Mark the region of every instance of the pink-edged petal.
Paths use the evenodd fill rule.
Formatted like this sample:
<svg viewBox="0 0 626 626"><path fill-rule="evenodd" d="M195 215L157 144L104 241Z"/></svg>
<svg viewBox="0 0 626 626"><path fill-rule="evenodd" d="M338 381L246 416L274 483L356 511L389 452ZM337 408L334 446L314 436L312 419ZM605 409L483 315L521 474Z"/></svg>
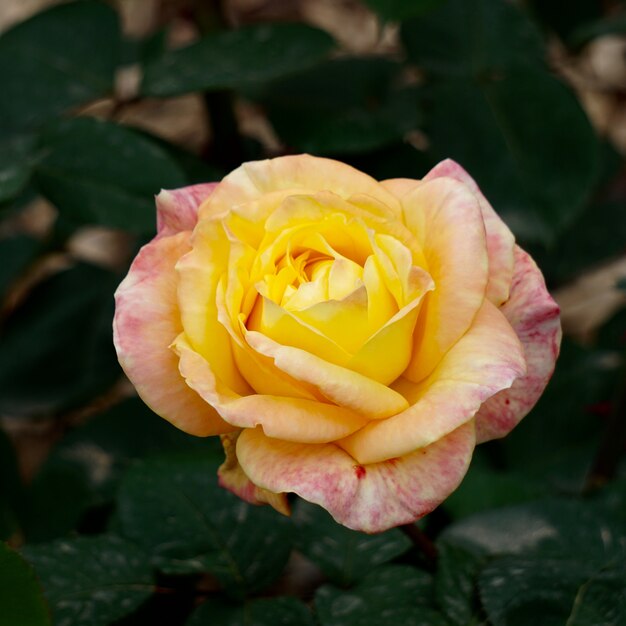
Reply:
<svg viewBox="0 0 626 626"><path fill-rule="evenodd" d="M252 331L247 333L246 338L249 344L262 355L272 358L277 368L292 377L315 387L326 398L339 406L347 408L370 419L379 419L388 417L408 408L408 403L403 396L384 385L350 370L329 363L312 354L299 349L278 344L260 333Z"/></svg>
<svg viewBox="0 0 626 626"><path fill-rule="evenodd" d="M543 392L554 370L555 362L558 356L561 338L561 327L558 306L547 291L542 274L530 256L516 245L515 256L515 269L510 298L500 309L506 317L519 337L523 347L527 364L527 374L515 381L511 388L497 394L482 406L476 417L478 442L482 442L505 436L533 407Z"/></svg>
<svg viewBox="0 0 626 626"><path fill-rule="evenodd" d="M412 357L404 376L415 382L422 380L432 372L445 354L463 335L469 328L484 299L488 276L488 262L484 224L479 204L475 195L467 186L451 178L439 178L421 184L402 198L404 215L407 226L414 233L422 247L427 263L427 269L434 281L435 289L424 301L414 336L415 342Z"/></svg>
<svg viewBox="0 0 626 626"><path fill-rule="evenodd" d="M224 212L244 203L253 202L267 194L283 190L331 191L345 199L357 194L365 194L384 204L399 216L400 208L397 199L383 188L376 180L344 163L330 159L303 154L286 156L276 158L245 163L222 180L209 201L204 203L200 210L200 215L204 216L205 212Z"/></svg>
<svg viewBox="0 0 626 626"><path fill-rule="evenodd" d="M159 237L171 235L183 231L192 231L198 221L198 208L210 195L218 183L205 183L172 190L163 190L156 196L157 216L157 231Z"/></svg>
<svg viewBox="0 0 626 626"><path fill-rule="evenodd" d="M237 442L237 456L243 470L256 485L273 492L294 492L306 500L321 505L340 523L352 529L371 533L380 532L399 525L413 522L435 509L459 484L467 470L475 444L474 423L469 422L432 445L401 457L370 465L359 465L350 455L334 444L318 445L305 445L268 438L259 429L243 431Z"/></svg>
<svg viewBox="0 0 626 626"><path fill-rule="evenodd" d="M284 515L290 515L290 507L285 493L275 493L259 487L252 483L239 464L236 454L236 442L241 431L233 433L222 435L221 439L226 457L218 472L218 480L219 484L247 502L257 505L268 504Z"/></svg>
<svg viewBox="0 0 626 626"><path fill-rule="evenodd" d="M427 446L456 429L473 418L483 402L501 390L509 388L513 381L525 373L525 361L521 345L515 333L502 313L490 301L485 301L469 331L454 345L431 375L420 383L416 384L402 378L392 387L407 398L411 407L399 414L382 421L373 422L339 443L350 455L362 464L377 462L406 454L413 450Z"/></svg>
<svg viewBox="0 0 626 626"><path fill-rule="evenodd" d="M174 236L158 238L143 247L135 259L126 278L122 282L115 293L116 309L114 321L114 341L120 363L142 399L156 413L186 432L200 436L214 435L231 431L233 427L223 421L213 409L188 387L178 370L178 358L168 347L182 330L176 295L176 273L174 267L178 258L189 250L189 232L182 232Z"/></svg>
<svg viewBox="0 0 626 626"><path fill-rule="evenodd" d="M268 436L286 440L310 443L324 443L344 437L354 432L367 423L367 419L347 409L315 400L259 394L241 396L224 386L204 358L191 349L185 338L181 336L174 342L174 349L180 358L179 368L188 385L193 389L208 403L212 405L223 419L234 426L241 428L254 428L260 425Z"/></svg>
<svg viewBox="0 0 626 626"><path fill-rule="evenodd" d="M195 351L201 354L210 364L213 370L218 371L225 385L242 395L252 390L243 378L236 364L228 332L218 320L217 299L216 293L220 279L227 269L230 246L220 221L207 219L200 222L192 234L191 241L192 249L180 259L176 265L178 280L177 290L181 321L187 339Z"/></svg>
<svg viewBox="0 0 626 626"><path fill-rule="evenodd" d="M440 177L447 177L455 179L463 183L474 192L479 202L485 224L489 262L489 279L485 296L498 306L507 300L513 275L515 238L511 231L497 214L480 190L477 184L464 168L450 158L438 164L424 177L424 181L433 180Z"/></svg>

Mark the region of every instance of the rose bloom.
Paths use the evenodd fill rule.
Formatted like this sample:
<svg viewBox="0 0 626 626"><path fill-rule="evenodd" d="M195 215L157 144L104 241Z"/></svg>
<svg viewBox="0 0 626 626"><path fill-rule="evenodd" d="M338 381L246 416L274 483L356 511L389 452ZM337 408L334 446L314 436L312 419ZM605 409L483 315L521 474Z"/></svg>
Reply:
<svg viewBox="0 0 626 626"><path fill-rule="evenodd" d="M288 514L288 491L326 508L340 524L370 533L414 521L433 510L458 486L468 468L476 444L506 435L535 404L553 371L561 337L559 313L532 258L521 249L468 174L452 160L441 162L421 180L396 179L379 182L341 162L302 155L246 163L219 182L161 192L157 198L157 237L141 249L116 294L114 337L121 365L145 402L158 414L186 432L200 436L221 435L227 459L219 470L220 484L251 503L267 503Z"/></svg>

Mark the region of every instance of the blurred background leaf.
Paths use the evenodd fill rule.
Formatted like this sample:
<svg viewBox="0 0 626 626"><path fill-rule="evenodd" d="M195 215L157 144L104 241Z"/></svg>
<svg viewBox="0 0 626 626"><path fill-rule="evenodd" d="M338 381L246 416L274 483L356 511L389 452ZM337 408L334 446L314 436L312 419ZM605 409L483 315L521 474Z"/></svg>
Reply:
<svg viewBox="0 0 626 626"><path fill-rule="evenodd" d="M626 339L626 243L625 3L619 0L536 1L464 0L327 0L109 1L6 0L0 4L0 376L0 538L21 549L29 564L3 542L0 554L0 624L10 626L139 626L166 624L367 626L384 622L428 626L612 625L626 623L625 572L626 467L618 434L607 470L597 471L619 413ZM562 305L566 337L554 378L538 405L507 438L478 447L466 478L454 494L415 528L435 541L439 558L427 560L399 529L370 537L341 527L320 507L295 500L291 519L244 503L218 486L216 471L224 456L217 438L194 438L175 429L130 394L111 345L113 294L135 253L155 232L154 196L160 189L218 180L243 161L305 151L340 159L377 178L420 178L442 158L455 158L475 177L489 200L537 261Z"/></svg>
<svg viewBox="0 0 626 626"><path fill-rule="evenodd" d="M112 289L119 280L119 276L92 265L80 264L52 276L38 285L4 323L1 333L3 358L0 362L0 411L16 414L49 414L85 401L110 386L121 373L112 344L111 324L113 313Z"/></svg>
<svg viewBox="0 0 626 626"><path fill-rule="evenodd" d="M154 197L160 190L181 187L187 183L186 177L173 160L156 144L129 129L108 122L87 118L62 120L47 128L41 139L46 153L36 168L37 183L44 195L57 206L63 215L78 223L97 224L146 234L155 233Z"/></svg>
<svg viewBox="0 0 626 626"><path fill-rule="evenodd" d="M0 541L0 607L2 607L2 613L0 617L0 624L8 626L12 624L23 626L50 626L51 622L46 604L38 581L32 568L15 552L4 543Z"/></svg>
<svg viewBox="0 0 626 626"><path fill-rule="evenodd" d="M208 91L239 87L252 83L259 83L295 73L312 65L324 58L333 46L333 39L322 31L303 24L263 24L208 36L186 48L165 53L162 57L150 61L146 64L142 86L142 93L147 96L169 96L201 90Z"/></svg>

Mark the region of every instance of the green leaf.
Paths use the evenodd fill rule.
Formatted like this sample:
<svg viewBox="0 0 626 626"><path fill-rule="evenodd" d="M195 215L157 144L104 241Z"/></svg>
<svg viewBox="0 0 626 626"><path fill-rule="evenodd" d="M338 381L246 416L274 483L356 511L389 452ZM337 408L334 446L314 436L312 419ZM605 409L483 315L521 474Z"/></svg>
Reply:
<svg viewBox="0 0 626 626"><path fill-rule="evenodd" d="M322 508L304 501L298 501L293 514L293 521L296 526L295 543L297 548L312 561L333 581L340 585L350 584L363 577L374 567L387 562L407 551L411 545L409 539L397 529L374 535L369 535L348 529L336 523L328 513Z"/></svg>
<svg viewBox="0 0 626 626"><path fill-rule="evenodd" d="M225 176L227 172L223 171L196 155L155 135L152 135L144 131L142 135L146 136L149 140L155 143L166 152L184 174L189 184L195 184L211 182L218 182Z"/></svg>
<svg viewBox="0 0 626 626"><path fill-rule="evenodd" d="M10 134L34 128L70 108L106 95L112 90L114 73L118 59L120 35L117 16L113 9L100 2L87 0L59 5L40 13L0 36L0 74L2 78L2 97L0 101L0 133Z"/></svg>
<svg viewBox="0 0 626 626"><path fill-rule="evenodd" d="M211 457L190 455L144 461L134 466L123 482L119 493L118 510L120 526L124 535L136 542L152 555L154 565L166 573L211 572L232 595L240 596L263 589L278 577L285 565L291 550L290 526L287 519L268 507L254 507L240 500L217 484L216 473L217 465Z"/></svg>
<svg viewBox="0 0 626 626"><path fill-rule="evenodd" d="M120 278L113 273L88 264L78 264L72 268L58 273L36 286L24 301L5 322L0 337L3 358L0 362L0 412L18 415L25 414L38 415L52 413L72 406L107 388L121 374L112 342L113 291Z"/></svg>
<svg viewBox="0 0 626 626"><path fill-rule="evenodd" d="M539 555L552 558L574 557L602 564L612 559L623 557L626 546L622 545L623 529L605 510L580 501L560 499L552 499L489 511L469 517L446 528L439 539L444 542L465 547L476 552L491 555Z"/></svg>
<svg viewBox="0 0 626 626"><path fill-rule="evenodd" d="M437 570L435 578L435 596L438 604L452 623L458 626L466 626L472 622L472 618L477 611L477 593L475 588L478 574L486 562L486 558L482 550L466 546L458 545L441 540L437 543L438 555Z"/></svg>
<svg viewBox="0 0 626 626"><path fill-rule="evenodd" d="M443 615L430 606L432 591L432 577L425 572L406 565L388 565L369 572L358 585L347 591L330 585L326 585L317 590L315 597L315 607L320 623L324 626L378 626L382 623L399 624L406 626L446 626L448 622Z"/></svg>
<svg viewBox="0 0 626 626"><path fill-rule="evenodd" d="M244 27L234 31L215 33L186 48L169 52L145 65L142 87L142 95L163 97L177 95L195 91L210 91L240 87L253 83L261 83L294 73L313 65L327 56L334 44L332 38L324 32L304 24L263 24Z"/></svg>
<svg viewBox="0 0 626 626"><path fill-rule="evenodd" d="M550 626L557 624L588 626L609 626L617 624L626 616L626 570L619 568L600 569L595 565L576 559L518 558L497 559L482 572L479 583L481 600L491 622L495 626L523 626L531 621L539 626Z"/></svg>
<svg viewBox="0 0 626 626"><path fill-rule="evenodd" d="M148 598L154 590L147 556L131 543L114 536L105 535L97 537L81 537L60 540L52 543L26 547L23 551L24 556L34 567L52 611L55 626L106 626L132 612Z"/></svg>
<svg viewBox="0 0 626 626"><path fill-rule="evenodd" d="M13 282L34 258L40 247L40 243L35 239L26 235L15 235L7 238L0 239L0 296L4 296L7 290Z"/></svg>
<svg viewBox="0 0 626 626"><path fill-rule="evenodd" d="M26 523L26 533L29 541L46 541L65 534L77 528L90 508L107 506L112 501L122 476L134 460L172 451L198 450L215 459L216 463L224 456L218 438L197 438L182 432L155 414L137 398L131 398L96 416L84 425L68 433L52 451L36 476L29 491L29 513Z"/></svg>
<svg viewBox="0 0 626 626"><path fill-rule="evenodd" d="M51 622L41 589L34 572L30 566L24 561L20 555L13 551L4 543L0 541L0 626L50 626Z"/></svg>
<svg viewBox="0 0 626 626"><path fill-rule="evenodd" d="M0 540L8 540L19 528L19 517L23 504L22 482L19 473L15 451L11 442L4 431L0 428Z"/></svg>
<svg viewBox="0 0 626 626"><path fill-rule="evenodd" d="M547 488L538 481L533 481L521 474L505 473L486 467L481 467L476 463L477 459L473 459L472 465L459 487L443 504L444 509L449 512L454 519L459 519L475 513L494 508L534 500L547 494Z"/></svg>
<svg viewBox="0 0 626 626"><path fill-rule="evenodd" d="M486 196L519 237L528 240L549 240L577 217L594 186L599 162L599 150L596 136L576 98L563 84L541 69L517 69L496 80L473 82L466 80L452 80L432 86L425 94L425 130L431 142L431 153L436 160L450 157L461 163L476 179Z"/></svg>
<svg viewBox="0 0 626 626"><path fill-rule="evenodd" d="M257 626L315 626L310 610L303 603L292 597L278 597L255 600L239 605L228 603L220 599L210 599L203 603L193 614L185 626Z"/></svg>
<svg viewBox="0 0 626 626"><path fill-rule="evenodd" d="M19 135L0 139L0 203L14 198L24 189L30 178L32 166L36 159L36 139L31 135Z"/></svg>
<svg viewBox="0 0 626 626"><path fill-rule="evenodd" d="M405 133L417 126L419 120L416 94L413 89L404 88L398 83L401 65L379 57L366 58L345 58L333 60L289 78L267 85L258 97L266 108L273 126L283 141L301 150L314 153L352 153L375 149L401 139Z"/></svg>
<svg viewBox="0 0 626 626"><path fill-rule="evenodd" d="M156 215L153 196L163 188L170 189L184 186L187 182L185 176L177 165L162 149L140 134L116 124L91 118L75 118L61 121L49 127L42 137L42 143L47 153L36 168L36 180L43 194L58 207L63 215L79 223L98 224L144 234L151 234L155 232Z"/></svg>
<svg viewBox="0 0 626 626"><path fill-rule="evenodd" d="M538 31L522 10L511 3L501 0L476 0L472 3L461 0L448 0L439 8L418 19L410 21L402 25L401 36L410 60L429 72L434 74L448 76L482 77L520 66L536 66L542 62L544 55L543 42Z"/></svg>
<svg viewBox="0 0 626 626"><path fill-rule="evenodd" d="M408 19L408 18L420 16L443 4L447 0L365 0L365 3L383 19L391 21Z"/></svg>
<svg viewBox="0 0 626 626"><path fill-rule="evenodd" d="M622 623L626 620L626 574L623 570L600 572L579 587L568 619L567 626L611 626Z"/></svg>

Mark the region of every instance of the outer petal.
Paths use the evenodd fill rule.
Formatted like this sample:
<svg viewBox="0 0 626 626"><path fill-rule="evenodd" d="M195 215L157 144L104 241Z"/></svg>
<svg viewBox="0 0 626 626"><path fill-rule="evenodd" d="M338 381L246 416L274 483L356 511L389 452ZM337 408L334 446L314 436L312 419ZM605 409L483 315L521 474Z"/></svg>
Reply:
<svg viewBox="0 0 626 626"><path fill-rule="evenodd" d="M226 211L243 203L253 201L266 194L287 189L300 189L318 191L329 190L345 199L356 194L368 195L385 204L399 215L400 209L397 199L371 177L341 162L307 155L296 155L246 163L225 177L216 189L209 202L205 202L200 210L201 216L206 211L213 213Z"/></svg>
<svg viewBox="0 0 626 626"><path fill-rule="evenodd" d="M311 443L323 443L344 437L360 428L367 423L366 418L344 408L314 400L258 394L240 396L224 386L212 371L208 362L191 349L182 335L176 340L174 347L180 358L180 371L190 387L215 408L222 417L231 424L240 428L254 428L261 425L266 435L286 440Z"/></svg>
<svg viewBox="0 0 626 626"><path fill-rule="evenodd" d="M219 484L251 504L269 504L283 515L290 515L290 507L285 493L270 492L252 483L239 464L236 454L236 442L241 431L235 433L222 435L221 439L226 458L218 471Z"/></svg>
<svg viewBox="0 0 626 626"><path fill-rule="evenodd" d="M515 238L510 230L497 214L482 193L473 178L457 163L451 159L447 159L438 164L422 180L427 181L442 177L448 177L453 178L465 184L476 194L482 211L487 237L487 245L489 260L489 281L487 286L486 295L497 307L508 299L511 282L513 275Z"/></svg>
<svg viewBox="0 0 626 626"><path fill-rule="evenodd" d="M268 438L259 429L243 431L237 443L237 456L244 471L256 485L273 492L294 492L309 501L321 505L340 523L350 528L370 533L380 532L395 526L412 522L429 513L457 487L467 470L475 443L474 425L471 421L430 446L388 461L364 466L358 465L350 455L335 445L305 445Z"/></svg>
<svg viewBox="0 0 626 626"><path fill-rule="evenodd" d="M485 226L489 261L489 279L485 294L497 307L508 299L510 286L513 274L515 236L497 214L482 193L473 178L457 163L449 158L439 163L424 177L423 183L441 177L453 178L465 184L476 196L480 205ZM408 179L390 179L380 183L399 198L408 193L421 183L419 181Z"/></svg>
<svg viewBox="0 0 626 626"><path fill-rule="evenodd" d="M182 232L174 236L158 238L142 248L116 293L116 311L114 321L114 341L120 363L141 397L155 412L186 432L200 436L214 435L231 431L232 427L221 419L213 409L188 387L178 370L178 360L175 354L169 350L169 345L182 330L176 296L176 275L174 267L179 257L189 250L189 232Z"/></svg>
<svg viewBox="0 0 626 626"><path fill-rule="evenodd" d="M157 216L157 228L158 236L165 236L175 234L182 231L191 231L195 227L198 217L198 208L214 190L218 183L208 183L195 185L173 190L163 190L156 196Z"/></svg>
<svg viewBox="0 0 626 626"><path fill-rule="evenodd" d="M476 416L478 441L483 442L506 435L526 415L539 399L553 372L560 345L561 329L558 306L547 292L543 276L530 256L520 248L516 246L515 255L515 272L512 284L510 299L500 308L520 338L524 350L527 363L527 374L516 381L511 388L499 393L485 403Z"/></svg>
<svg viewBox="0 0 626 626"><path fill-rule="evenodd" d="M450 178L439 178L420 185L402 199L406 224L421 243L428 266L428 270L435 283L435 289L425 301L416 329L413 356L404 375L415 383L422 380L432 372L446 352L460 339L470 326L484 299L488 276L488 260L486 246L484 222L476 196L464 185Z"/></svg>
<svg viewBox="0 0 626 626"><path fill-rule="evenodd" d="M509 323L499 311L489 301L485 301L471 328L445 356L435 371L421 383L415 384L402 378L393 387L405 395L411 407L402 413L382 421L374 422L339 443L354 458L363 464L377 462L406 454L413 450L427 446L471 420L484 401L499 391L510 387L514 380L525 373L525 361L520 343Z"/></svg>

